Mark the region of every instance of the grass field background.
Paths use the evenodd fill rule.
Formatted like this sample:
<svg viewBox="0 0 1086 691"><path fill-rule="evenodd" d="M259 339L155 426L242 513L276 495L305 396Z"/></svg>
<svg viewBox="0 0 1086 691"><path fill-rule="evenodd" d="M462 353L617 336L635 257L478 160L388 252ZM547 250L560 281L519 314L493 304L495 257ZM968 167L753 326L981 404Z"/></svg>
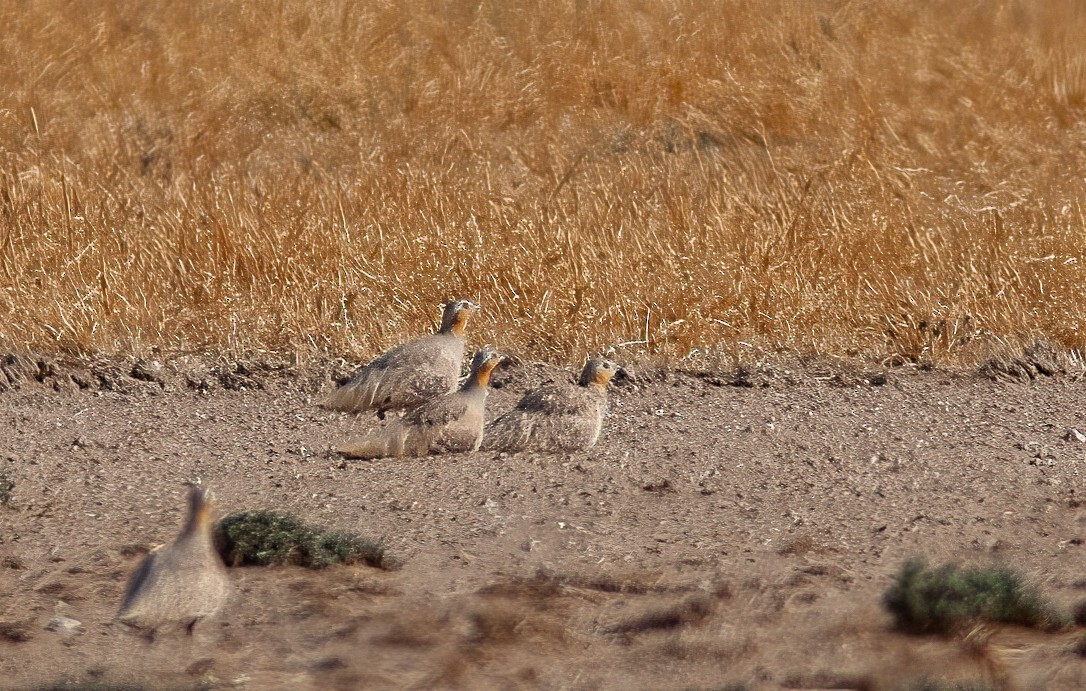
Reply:
<svg viewBox="0 0 1086 691"><path fill-rule="evenodd" d="M695 350L738 356L756 350L855 356L895 362L965 361L1041 339L1063 349L1086 346L1086 6L1074 0L985 2L601 1L557 2L197 2L36 0L0 3L0 346L70 352L326 353L361 357L428 328L446 296L472 296L483 303L471 337L529 357L568 362L598 350L681 357Z"/></svg>

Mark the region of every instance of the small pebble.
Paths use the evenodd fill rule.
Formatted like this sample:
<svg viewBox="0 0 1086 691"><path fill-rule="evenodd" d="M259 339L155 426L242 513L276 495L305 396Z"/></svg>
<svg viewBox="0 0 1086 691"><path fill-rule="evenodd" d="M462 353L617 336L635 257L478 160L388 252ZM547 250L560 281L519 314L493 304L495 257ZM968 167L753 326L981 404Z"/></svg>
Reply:
<svg viewBox="0 0 1086 691"><path fill-rule="evenodd" d="M82 625L80 621L61 615L56 615L45 625L45 630L68 635L78 632Z"/></svg>

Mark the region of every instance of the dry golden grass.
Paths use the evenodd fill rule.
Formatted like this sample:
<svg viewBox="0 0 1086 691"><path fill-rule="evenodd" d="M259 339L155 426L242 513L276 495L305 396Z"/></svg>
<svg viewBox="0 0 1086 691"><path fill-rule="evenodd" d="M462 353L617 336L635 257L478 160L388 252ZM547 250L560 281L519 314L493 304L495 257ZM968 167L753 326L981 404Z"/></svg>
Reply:
<svg viewBox="0 0 1086 691"><path fill-rule="evenodd" d="M1086 40L1086 6L1076 0L984 2L604 1L550 2L279 2L273 3L39 0L0 4L0 343L6 348L75 351L328 351L360 357L423 329L437 318L435 302L453 294L479 298L484 309L472 337L524 355L567 361L606 347L681 357L695 349L734 355L753 348L916 361L966 359L985 349L1043 339L1066 349L1086 346Z"/></svg>

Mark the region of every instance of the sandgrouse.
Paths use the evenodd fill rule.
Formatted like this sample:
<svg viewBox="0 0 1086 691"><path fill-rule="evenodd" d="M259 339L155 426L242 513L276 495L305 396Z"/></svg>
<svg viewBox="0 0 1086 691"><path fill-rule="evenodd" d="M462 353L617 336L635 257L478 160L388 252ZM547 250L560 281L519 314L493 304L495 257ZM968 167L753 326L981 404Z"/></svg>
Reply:
<svg viewBox="0 0 1086 691"><path fill-rule="evenodd" d="M485 428L483 449L509 452L528 450L557 452L582 450L592 447L598 439L607 410L607 385L619 368L612 362L607 360L589 360L585 365L577 385L552 383L540 387L525 394L513 410L499 417Z"/></svg>
<svg viewBox="0 0 1086 691"><path fill-rule="evenodd" d="M194 485L190 490L188 515L182 531L171 544L147 555L129 579L117 617L122 622L145 630L153 635L155 630L170 625L184 625L190 634L196 622L215 614L227 600L232 590L224 566L213 545L211 534L211 520L212 500L209 492Z"/></svg>
<svg viewBox="0 0 1086 691"><path fill-rule="evenodd" d="M419 337L390 349L354 373L349 380L329 395L320 405L329 409L350 412L363 412L375 409L382 418L385 411L411 409L434 397L455 390L464 356L464 333L468 320L480 308L469 300L456 300L445 305L439 333Z"/></svg>
<svg viewBox="0 0 1086 691"><path fill-rule="evenodd" d="M464 452L478 450L482 438L487 387L492 371L504 357L485 346L473 358L469 377L458 390L436 397L409 411L401 418L394 419L386 426L360 438L348 441L339 451L347 457L364 459Z"/></svg>

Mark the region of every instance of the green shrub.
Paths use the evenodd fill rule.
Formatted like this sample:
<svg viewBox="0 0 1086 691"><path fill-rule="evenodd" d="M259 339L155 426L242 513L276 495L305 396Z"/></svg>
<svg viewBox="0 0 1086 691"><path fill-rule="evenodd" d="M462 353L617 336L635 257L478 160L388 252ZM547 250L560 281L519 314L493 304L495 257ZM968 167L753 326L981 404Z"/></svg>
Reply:
<svg viewBox="0 0 1086 691"><path fill-rule="evenodd" d="M923 559L911 559L903 566L895 581L884 595L883 603L894 616L898 628L911 633L948 633L976 621L1012 624L1043 629L1054 629L1067 625L1067 619L1054 609L1051 604L1033 589L1025 585L1021 576L1013 570L1001 567L962 569L952 563L936 568L928 568Z"/></svg>
<svg viewBox="0 0 1086 691"><path fill-rule="evenodd" d="M215 543L225 563L232 566L259 565L297 565L317 569L336 564L363 563L381 568L384 561L384 549L381 544L350 533L327 531L304 523L290 514L270 511L242 511L225 516L215 527Z"/></svg>

